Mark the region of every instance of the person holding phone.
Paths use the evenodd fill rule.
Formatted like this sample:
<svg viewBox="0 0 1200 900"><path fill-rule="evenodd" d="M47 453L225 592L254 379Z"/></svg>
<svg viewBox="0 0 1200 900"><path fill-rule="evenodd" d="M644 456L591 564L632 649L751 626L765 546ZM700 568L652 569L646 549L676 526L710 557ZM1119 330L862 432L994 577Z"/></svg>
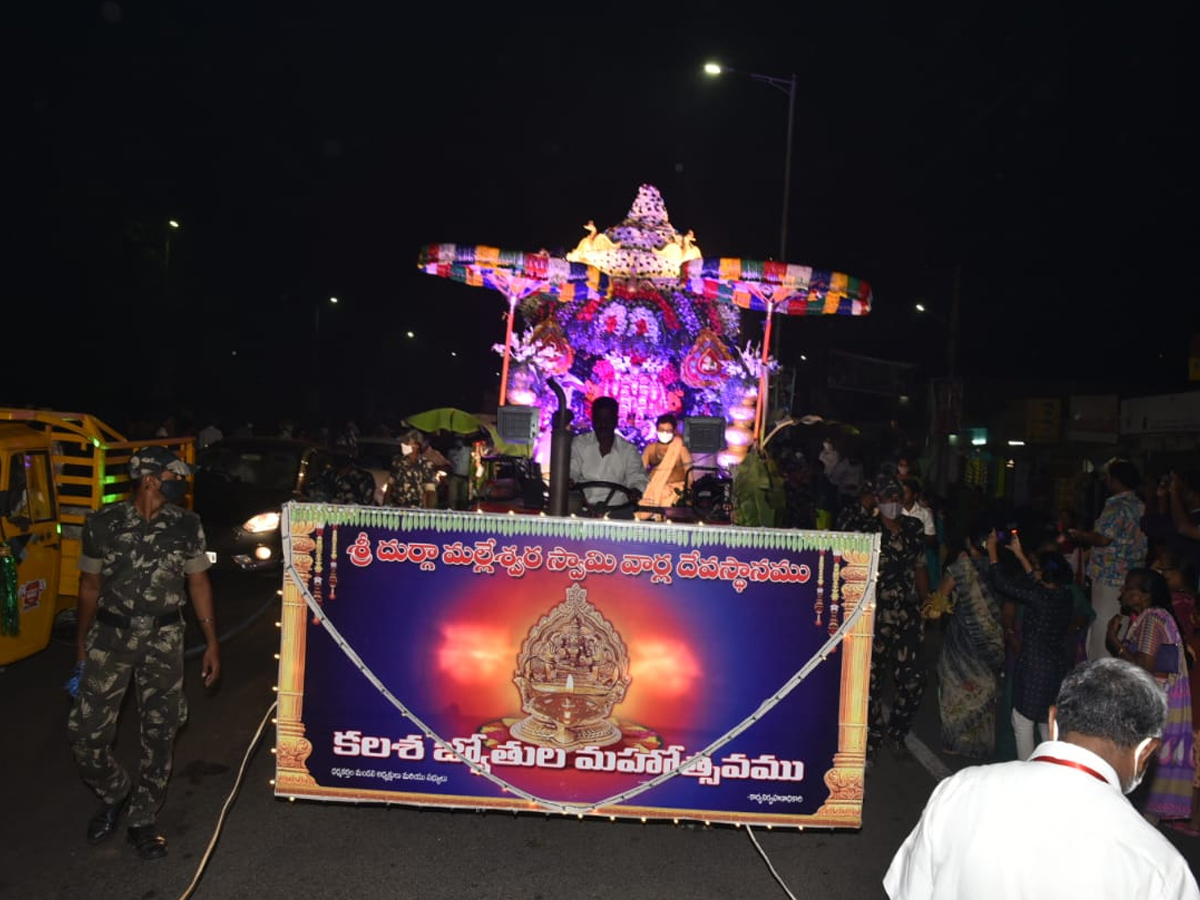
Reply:
<svg viewBox="0 0 1200 900"><path fill-rule="evenodd" d="M1107 624L1118 611L1125 577L1129 570L1146 564L1148 546L1147 537L1141 526L1146 506L1134 491L1141 478L1135 465L1127 459L1114 458L1105 463L1103 481L1110 494L1092 530L1070 529L1068 533L1074 542L1090 548L1086 573L1092 584L1091 599L1096 618L1089 630L1087 641L1087 653L1089 660L1106 657L1109 653L1105 645Z"/></svg>
<svg viewBox="0 0 1200 900"><path fill-rule="evenodd" d="M1021 640L1016 662L1012 696L1012 719L1018 759L1029 759L1035 747L1035 723L1043 741L1049 739L1048 713L1063 679L1071 667L1062 647L1075 611L1071 589L1071 570L1065 559L1058 552L1043 552L1036 555L1036 564L1025 555L1018 532L1010 532L1008 545L1024 574L1011 574L999 564L999 533L994 531L987 537L986 546L990 565L987 575L989 585L1002 596L1023 606Z"/></svg>

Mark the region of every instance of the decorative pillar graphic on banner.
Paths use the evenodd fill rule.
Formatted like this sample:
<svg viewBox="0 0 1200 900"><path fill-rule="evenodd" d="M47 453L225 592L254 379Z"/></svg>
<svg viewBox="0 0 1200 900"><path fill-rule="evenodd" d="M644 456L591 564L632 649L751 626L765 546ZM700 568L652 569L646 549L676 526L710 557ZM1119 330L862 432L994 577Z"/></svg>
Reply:
<svg viewBox="0 0 1200 900"><path fill-rule="evenodd" d="M306 736L303 720L303 700L306 641L281 643L278 694L276 764L276 789L292 790L316 787L316 781L308 771L307 762L314 748ZM313 563L312 554L318 546L312 536L316 529L316 523L299 517L288 521L288 538L291 565L298 576L307 580L310 576ZM281 616L281 632L303 633L306 626L307 604L298 586L291 577L285 578Z"/></svg>
<svg viewBox="0 0 1200 900"><path fill-rule="evenodd" d="M839 749L833 759L833 766L823 777L831 793L819 813L835 821L841 819L848 822L860 820L864 791L864 769L867 734L867 713L871 645L869 641L845 641L846 651L842 669L841 701L845 712L839 724ZM871 553L845 549L840 555L842 563L834 579L835 591L840 583L844 618L848 621L864 598L873 574Z"/></svg>

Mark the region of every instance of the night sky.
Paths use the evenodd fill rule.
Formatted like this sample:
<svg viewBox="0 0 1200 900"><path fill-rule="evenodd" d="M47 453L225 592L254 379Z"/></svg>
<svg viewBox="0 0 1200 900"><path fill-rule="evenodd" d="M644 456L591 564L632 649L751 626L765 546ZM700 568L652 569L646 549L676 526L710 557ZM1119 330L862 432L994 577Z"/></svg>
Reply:
<svg viewBox="0 0 1200 900"><path fill-rule="evenodd" d="M1190 264L1197 245L1196 102L1192 4L966 4L946 15L901 5L700 3L537 8L531 5L147 2L31 4L24 69L17 81L16 190L31 206L19 223L16 293L5 316L26 342L0 400L128 414L131 407L300 412L318 382L326 415L406 413L438 404L480 408L500 366L489 348L503 337L502 296L417 273L419 246L439 241L561 252L577 243L589 218L603 229L622 221L643 182L660 188L675 228L693 231L705 256L778 256L787 94L733 73L713 81L700 72L705 60L778 77L798 76L787 260L852 273L873 283L876 309L867 319L788 321L784 362L830 348L916 363L929 375L943 372L945 325L912 311L916 299L948 317L956 266L961 270L961 368L966 377L1029 381L1072 378L1103 390L1182 390L1198 306ZM168 218L180 221L164 266Z"/></svg>

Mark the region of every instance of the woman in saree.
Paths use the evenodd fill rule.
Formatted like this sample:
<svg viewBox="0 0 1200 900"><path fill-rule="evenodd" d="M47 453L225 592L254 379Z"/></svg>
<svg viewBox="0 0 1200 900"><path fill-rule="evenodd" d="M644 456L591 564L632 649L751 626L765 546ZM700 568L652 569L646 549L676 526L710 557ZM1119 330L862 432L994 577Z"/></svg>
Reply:
<svg viewBox="0 0 1200 900"><path fill-rule="evenodd" d="M934 608L942 600L951 613L946 620L942 646L937 665L939 684L938 694L943 752L981 760L989 758L994 750L996 701L999 685L999 673L1004 663L1004 645L999 602L985 579L988 563L978 549L978 542L970 542L946 568L933 603Z"/></svg>
<svg viewBox="0 0 1200 900"><path fill-rule="evenodd" d="M1144 816L1152 821L1189 820L1192 812L1192 785L1194 772L1191 691L1183 640L1173 613L1170 589L1162 574L1150 568L1139 568L1128 571L1121 595L1121 605L1133 618L1126 634L1121 637L1122 615L1115 616L1109 621L1107 641L1109 651L1146 669L1164 686L1168 701L1168 717L1157 756L1150 773L1150 786L1141 805Z"/></svg>
<svg viewBox="0 0 1200 900"><path fill-rule="evenodd" d="M685 487L687 472L693 461L689 451L682 438L677 432L677 421L673 415L665 414L658 417L656 424L656 440L647 445L643 453L643 462L648 469L649 483L641 499L642 506L669 507L676 505Z"/></svg>

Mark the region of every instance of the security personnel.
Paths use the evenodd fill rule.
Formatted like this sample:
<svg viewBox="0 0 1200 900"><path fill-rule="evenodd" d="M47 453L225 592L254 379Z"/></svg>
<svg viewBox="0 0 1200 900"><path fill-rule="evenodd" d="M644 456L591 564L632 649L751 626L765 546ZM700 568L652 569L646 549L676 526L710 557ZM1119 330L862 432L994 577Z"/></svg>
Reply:
<svg viewBox="0 0 1200 900"><path fill-rule="evenodd" d="M135 484L132 499L108 506L88 516L83 529L78 606L77 670L69 685L76 697L67 723L72 749L82 780L98 795L104 806L87 824L87 841L96 845L116 832L122 812L127 809L128 838L143 860L167 855L167 841L154 824L166 796L176 735L186 718L186 703L182 688L185 584L207 644L202 661L204 684L210 687L221 674L204 533L198 516L175 503L183 499L191 468L163 446L136 450L128 465ZM131 680L138 694L141 754L137 784L112 753L119 712Z"/></svg>
<svg viewBox="0 0 1200 900"><path fill-rule="evenodd" d="M336 454L329 469L323 473L314 492L313 498L334 504L374 505L376 488L374 476L367 470L358 465L354 456L347 452Z"/></svg>

